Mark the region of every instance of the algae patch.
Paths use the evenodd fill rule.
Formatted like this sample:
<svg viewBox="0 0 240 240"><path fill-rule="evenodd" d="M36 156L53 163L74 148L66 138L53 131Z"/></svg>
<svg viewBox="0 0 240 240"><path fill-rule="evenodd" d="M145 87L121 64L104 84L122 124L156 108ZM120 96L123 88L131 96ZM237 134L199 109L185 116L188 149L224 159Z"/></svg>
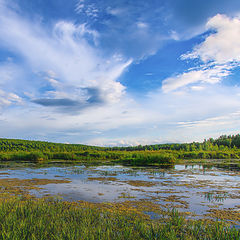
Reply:
<svg viewBox="0 0 240 240"><path fill-rule="evenodd" d="M39 179L35 178L31 179L26 179L10 178L6 178L4 179L0 179L0 198L10 194L11 195L20 195L24 196L24 195L29 197L30 196L29 193L30 190L34 189L38 190L42 188L38 187L41 185L54 184L66 183L70 183L72 181L67 180L47 179Z"/></svg>

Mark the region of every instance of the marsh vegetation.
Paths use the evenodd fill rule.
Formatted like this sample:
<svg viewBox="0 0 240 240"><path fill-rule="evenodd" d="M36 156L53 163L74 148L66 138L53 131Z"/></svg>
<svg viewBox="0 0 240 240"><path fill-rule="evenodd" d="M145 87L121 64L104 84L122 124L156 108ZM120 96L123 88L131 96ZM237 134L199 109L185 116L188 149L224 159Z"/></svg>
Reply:
<svg viewBox="0 0 240 240"><path fill-rule="evenodd" d="M200 144L195 143L189 144L158 145L157 150L152 146L141 146L129 148L104 148L79 145L59 144L19 140L0 140L0 187L0 239L127 239L240 239L240 204L240 183L239 161L240 151L236 145L231 146L234 138L223 138L216 140L207 140Z"/></svg>
<svg viewBox="0 0 240 240"><path fill-rule="evenodd" d="M36 162L57 160L76 161L101 161L117 162L119 163L136 166L159 165L171 165L182 160L189 160L196 159L200 160L215 159L240 159L240 135L234 135L230 136L222 136L215 140L211 138L201 143L197 142L182 144L162 144L131 147L99 147L76 144L65 144L33 141L6 139L0 139L0 160L3 161L37 161Z"/></svg>
<svg viewBox="0 0 240 240"><path fill-rule="evenodd" d="M187 221L176 211L169 212L168 217L164 218L164 222L154 221L147 219L142 216L130 211L104 210L98 209L94 207L84 206L72 203L41 200L28 200L22 201L15 199L0 202L0 230L1 232L0 239L6 239L10 240L15 239L36 239L40 240L51 239L105 239L103 240L112 239L167 239L216 239L220 240L233 239L239 239L240 235L239 231L234 228L230 228L219 222L210 224L206 224L200 221L197 222Z"/></svg>

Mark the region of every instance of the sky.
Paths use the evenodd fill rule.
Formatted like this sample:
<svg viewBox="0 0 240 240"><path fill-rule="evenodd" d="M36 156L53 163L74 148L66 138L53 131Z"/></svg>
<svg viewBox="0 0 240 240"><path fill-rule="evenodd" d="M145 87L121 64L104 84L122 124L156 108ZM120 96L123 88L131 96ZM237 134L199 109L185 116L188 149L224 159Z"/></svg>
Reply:
<svg viewBox="0 0 240 240"><path fill-rule="evenodd" d="M240 0L234 0L117 0L0 0L0 138L15 138L67 143L77 143L104 146L120 146L199 141L224 134L238 134L240 126Z"/></svg>

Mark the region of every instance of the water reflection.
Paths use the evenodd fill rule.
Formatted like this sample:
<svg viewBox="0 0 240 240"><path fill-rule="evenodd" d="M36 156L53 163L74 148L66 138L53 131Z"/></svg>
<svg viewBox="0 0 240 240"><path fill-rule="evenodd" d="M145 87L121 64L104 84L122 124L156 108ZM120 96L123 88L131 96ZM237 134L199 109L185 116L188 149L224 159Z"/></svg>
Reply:
<svg viewBox="0 0 240 240"><path fill-rule="evenodd" d="M225 202L223 201L229 197L229 194L225 192L208 192L204 193L204 198L210 202Z"/></svg>
<svg viewBox="0 0 240 240"><path fill-rule="evenodd" d="M67 183L42 185L42 189L32 190L31 193L40 197L48 194L53 195L57 195L64 199L69 201L82 200L94 202L122 202L126 200L148 200L167 208L174 207L183 211L190 211L201 215L207 213L208 210L213 207L220 209L229 208L238 208L240 200L240 179L239 168L234 165L226 166L220 164L214 165L201 164L195 165L176 165L170 168L142 167L110 166L90 166L79 164L60 163L60 162L45 164L39 166L33 163L13 163L8 162L0 164L0 179L12 178L23 179L58 179L60 180L67 179L71 181Z"/></svg>

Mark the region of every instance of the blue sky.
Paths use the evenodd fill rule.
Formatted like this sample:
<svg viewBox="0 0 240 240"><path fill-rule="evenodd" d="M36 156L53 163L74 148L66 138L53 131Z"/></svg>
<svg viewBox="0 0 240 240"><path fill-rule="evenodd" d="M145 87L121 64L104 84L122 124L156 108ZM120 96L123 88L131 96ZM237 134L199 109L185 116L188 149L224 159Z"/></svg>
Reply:
<svg viewBox="0 0 240 240"><path fill-rule="evenodd" d="M1 137L43 140L58 142L81 143L96 145L130 145L178 142L200 141L209 137L217 137L222 134L234 134L239 132L240 122L240 88L239 84L240 54L240 0L210 0L206 1L176 0L116 0L112 1L108 0L34 0L0 0L0 117Z"/></svg>

